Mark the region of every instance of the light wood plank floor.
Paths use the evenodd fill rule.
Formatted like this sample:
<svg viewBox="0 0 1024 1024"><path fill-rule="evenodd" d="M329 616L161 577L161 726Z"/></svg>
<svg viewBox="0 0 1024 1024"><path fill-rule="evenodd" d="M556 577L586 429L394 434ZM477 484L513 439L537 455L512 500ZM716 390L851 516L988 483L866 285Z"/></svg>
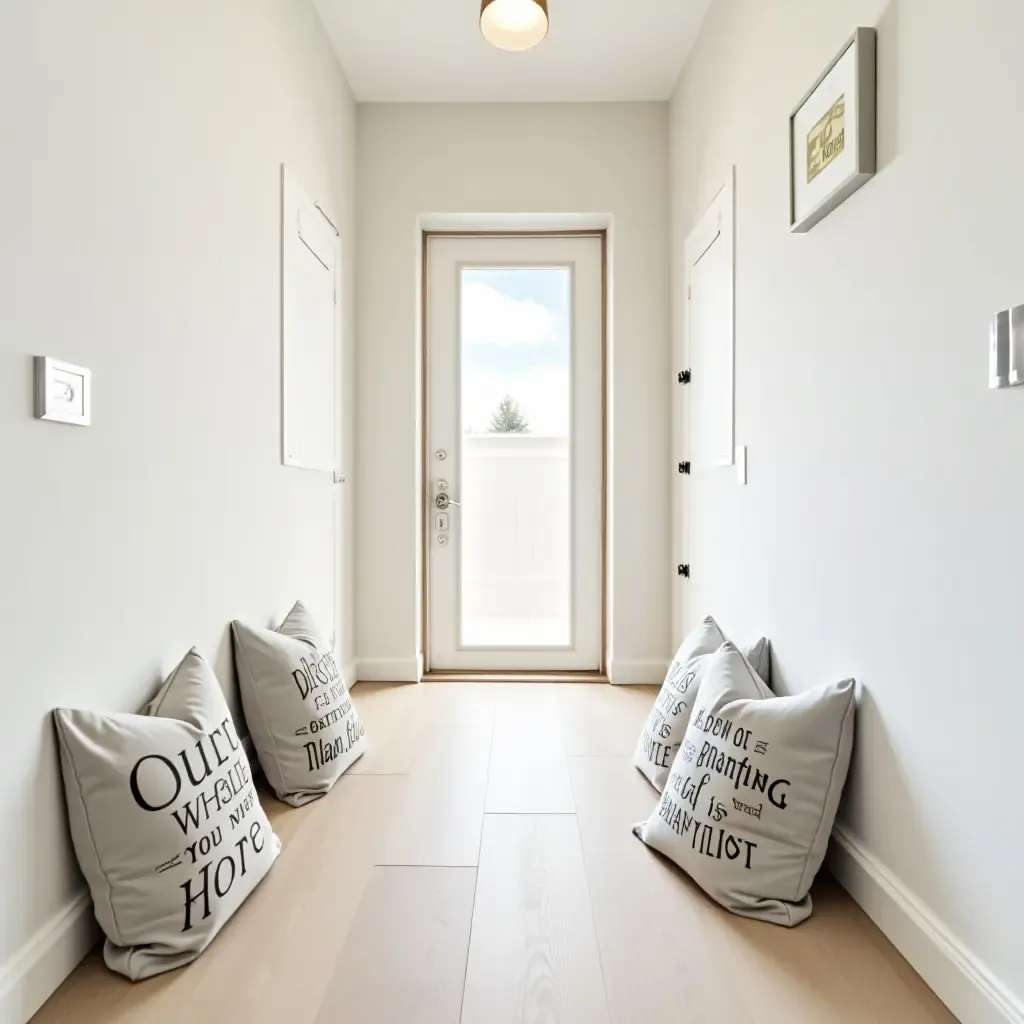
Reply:
<svg viewBox="0 0 1024 1024"><path fill-rule="evenodd" d="M953 1018L849 897L826 876L815 887L815 914L792 930L734 917L719 909L677 870L633 839L628 827L649 814L657 796L629 761L655 690L592 684L435 683L418 686L358 685L353 692L373 745L324 800L297 810L262 795L285 850L271 873L202 957L182 970L134 985L106 970L98 951L87 958L34 1019L35 1024L453 1024L647 1024L654 1020L700 1024L955 1024Z"/></svg>

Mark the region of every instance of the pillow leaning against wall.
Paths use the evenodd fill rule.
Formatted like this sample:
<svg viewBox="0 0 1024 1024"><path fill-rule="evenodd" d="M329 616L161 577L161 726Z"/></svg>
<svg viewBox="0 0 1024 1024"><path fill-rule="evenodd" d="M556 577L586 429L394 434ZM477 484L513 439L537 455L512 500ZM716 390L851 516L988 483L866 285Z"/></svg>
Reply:
<svg viewBox="0 0 1024 1024"><path fill-rule="evenodd" d="M715 900L735 914L791 926L803 921L812 911L810 888L824 858L850 763L854 729L855 687L853 679L787 697L765 696L763 685L734 644L728 643L705 660L705 674L688 727L660 801L648 820L633 829L640 840L678 864Z"/></svg>
<svg viewBox="0 0 1024 1024"><path fill-rule="evenodd" d="M105 935L104 960L110 968L136 981L188 964L200 954L267 873L282 848L265 815L252 782L250 767L214 672L194 648L173 671L143 715L56 709L54 715L74 850L92 895L96 918Z"/></svg>
<svg viewBox="0 0 1024 1024"><path fill-rule="evenodd" d="M235 620L231 628L242 702L252 739L268 781L280 800L297 807L325 795L344 772L362 755L367 745L364 729L335 659L307 608L299 601L277 630L253 628Z"/></svg>

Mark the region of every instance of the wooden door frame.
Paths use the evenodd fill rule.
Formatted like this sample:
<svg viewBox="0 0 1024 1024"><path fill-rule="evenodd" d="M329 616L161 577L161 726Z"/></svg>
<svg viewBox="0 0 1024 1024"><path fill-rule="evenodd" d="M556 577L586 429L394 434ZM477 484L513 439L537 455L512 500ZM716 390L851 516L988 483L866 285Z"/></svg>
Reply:
<svg viewBox="0 0 1024 1024"><path fill-rule="evenodd" d="M475 681L548 681L608 682L608 577L609 555L608 519L609 454L608 433L609 392L608 341L608 228L596 228L524 230L433 230L421 228L420 332L421 378L420 454L421 490L421 639L423 666L422 681L437 682L456 680ZM545 672L514 670L505 671L445 670L434 672L430 670L429 572L431 535L431 521L427 511L430 488L428 437L430 402L428 303L429 287L429 241L434 238L577 238L581 237L599 238L601 246L601 564L600 572L601 630L601 659L599 669L592 671L555 671Z"/></svg>

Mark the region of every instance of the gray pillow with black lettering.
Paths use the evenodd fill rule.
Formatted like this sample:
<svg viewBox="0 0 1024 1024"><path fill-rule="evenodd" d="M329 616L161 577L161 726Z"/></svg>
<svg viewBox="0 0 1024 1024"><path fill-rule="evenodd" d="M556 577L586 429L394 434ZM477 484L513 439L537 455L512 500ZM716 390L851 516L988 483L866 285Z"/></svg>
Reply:
<svg viewBox="0 0 1024 1024"><path fill-rule="evenodd" d="M278 630L253 628L235 620L231 625L241 699L252 739L267 780L282 801L298 807L324 795L366 749L364 729L337 663L305 606L298 601Z"/></svg>
<svg viewBox="0 0 1024 1024"><path fill-rule="evenodd" d="M689 723L690 713L702 679L701 658L717 651L727 639L713 617L709 616L685 638L674 657L655 703L641 732L634 756L634 764L648 779L659 793L663 790L676 752ZM761 666L769 657L768 641L763 638L751 650L751 654Z"/></svg>
<svg viewBox="0 0 1024 1024"><path fill-rule="evenodd" d="M706 660L704 676L688 728L659 803L647 821L633 828L641 840L679 865L715 900L734 913L791 927L811 914L810 887L823 861L849 766L854 731L855 689L853 679L786 697L764 697L762 684L738 649L729 642Z"/></svg>
<svg viewBox="0 0 1024 1024"><path fill-rule="evenodd" d="M93 899L95 916L105 934L104 959L111 969L137 981L194 961L267 873L282 848L264 813L252 782L249 764L213 671L194 648L173 671L144 715L57 709L54 714L73 844Z"/></svg>

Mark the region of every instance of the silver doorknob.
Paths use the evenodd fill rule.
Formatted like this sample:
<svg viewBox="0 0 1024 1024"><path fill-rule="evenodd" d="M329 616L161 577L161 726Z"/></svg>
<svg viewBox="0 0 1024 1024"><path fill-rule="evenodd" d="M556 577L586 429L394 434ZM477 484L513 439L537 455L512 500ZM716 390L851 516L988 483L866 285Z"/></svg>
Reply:
<svg viewBox="0 0 1024 1024"><path fill-rule="evenodd" d="M435 506L439 509L444 510L451 506L461 507L461 502L451 499L446 493L439 493L434 500Z"/></svg>

